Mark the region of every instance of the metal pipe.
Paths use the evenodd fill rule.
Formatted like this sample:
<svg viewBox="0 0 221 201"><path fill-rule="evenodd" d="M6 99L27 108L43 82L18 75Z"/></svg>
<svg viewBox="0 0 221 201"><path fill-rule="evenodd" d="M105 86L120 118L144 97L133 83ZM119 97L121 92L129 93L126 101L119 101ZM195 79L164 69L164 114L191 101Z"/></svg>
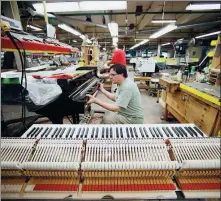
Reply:
<svg viewBox="0 0 221 201"><path fill-rule="evenodd" d="M209 26L215 24L220 24L221 22L221 20L217 20L219 21L208 22L202 23L193 24L189 24L177 25L177 29L184 29L193 27L198 26Z"/></svg>
<svg viewBox="0 0 221 201"><path fill-rule="evenodd" d="M59 16L80 16L91 15L89 16L94 15L125 15L142 14L148 15L148 14L152 15L153 14L161 14L163 13L162 11L156 12L152 12L148 11L144 12L128 12L124 11L126 12L114 12L116 13L111 12L107 12L93 13L76 13L72 14L74 13L64 14L58 14L60 15L56 14ZM220 12L219 10L215 10L213 11L168 11L164 12L164 14L220 14Z"/></svg>

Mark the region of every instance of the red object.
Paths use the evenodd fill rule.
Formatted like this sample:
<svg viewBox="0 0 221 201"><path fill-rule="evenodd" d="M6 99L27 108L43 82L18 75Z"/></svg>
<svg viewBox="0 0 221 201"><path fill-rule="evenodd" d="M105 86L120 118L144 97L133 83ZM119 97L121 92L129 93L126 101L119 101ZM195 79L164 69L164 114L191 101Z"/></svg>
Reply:
<svg viewBox="0 0 221 201"><path fill-rule="evenodd" d="M182 189L185 190L203 190L220 189L220 183L194 183L190 184L188 183L185 183L181 184Z"/></svg>
<svg viewBox="0 0 221 201"><path fill-rule="evenodd" d="M166 144L169 144L169 139L167 138L165 138L164 141Z"/></svg>
<svg viewBox="0 0 221 201"><path fill-rule="evenodd" d="M56 46L52 44L48 44L37 42L33 42L21 40L21 41L23 44L24 48L26 52L33 52L37 53L41 52L56 53L64 53L68 54L72 52L71 48ZM7 49L13 49L17 51L15 47L11 41L8 37L1 37L1 47L3 51ZM18 47L22 50L22 47L20 43L17 43Z"/></svg>
<svg viewBox="0 0 221 201"><path fill-rule="evenodd" d="M32 75L33 78L38 79L42 79L42 77L38 75Z"/></svg>
<svg viewBox="0 0 221 201"><path fill-rule="evenodd" d="M116 64L120 64L125 66L126 68L126 61L125 52L123 50L119 49L115 51L112 59L111 63Z"/></svg>
<svg viewBox="0 0 221 201"><path fill-rule="evenodd" d="M61 74L63 75L58 75L48 76L48 78L52 78L61 79L72 79L73 77L69 75L67 75Z"/></svg>

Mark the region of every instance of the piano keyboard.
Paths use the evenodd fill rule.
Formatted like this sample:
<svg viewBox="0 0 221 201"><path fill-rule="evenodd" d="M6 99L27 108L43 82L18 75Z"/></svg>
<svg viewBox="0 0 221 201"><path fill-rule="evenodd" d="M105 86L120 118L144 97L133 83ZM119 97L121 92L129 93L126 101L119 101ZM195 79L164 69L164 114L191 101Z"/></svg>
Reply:
<svg viewBox="0 0 221 201"><path fill-rule="evenodd" d="M22 138L54 138L61 138L84 139L134 139L143 138L147 139L152 138L174 138L203 137L207 136L198 128L192 124L164 124L128 125L59 125L53 124L55 125L49 125L35 124L30 127L22 136Z"/></svg>

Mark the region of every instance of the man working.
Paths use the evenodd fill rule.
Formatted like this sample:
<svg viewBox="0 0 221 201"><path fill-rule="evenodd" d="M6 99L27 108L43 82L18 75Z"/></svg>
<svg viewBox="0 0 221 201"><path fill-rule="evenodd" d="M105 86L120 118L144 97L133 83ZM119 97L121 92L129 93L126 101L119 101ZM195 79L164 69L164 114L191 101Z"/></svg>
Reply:
<svg viewBox="0 0 221 201"><path fill-rule="evenodd" d="M100 86L100 90L104 95L116 103L112 104L109 104L102 101L94 97L95 96L88 95L89 99L88 104L90 104L94 103L112 112L118 112L116 113L110 113L107 115L105 115L101 124L142 124L144 119L143 108L142 109L141 96L139 90L137 86L128 76L126 68L122 65L120 64L116 64L111 67L110 72L110 78L112 79L112 83L114 84L118 84L116 95L109 92L104 89L102 83Z"/></svg>

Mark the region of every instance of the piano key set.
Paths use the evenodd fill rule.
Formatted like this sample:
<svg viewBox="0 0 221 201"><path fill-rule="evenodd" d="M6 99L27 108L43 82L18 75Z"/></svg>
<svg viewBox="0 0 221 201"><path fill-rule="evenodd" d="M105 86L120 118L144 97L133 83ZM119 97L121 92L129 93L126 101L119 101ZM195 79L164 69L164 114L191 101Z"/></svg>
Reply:
<svg viewBox="0 0 221 201"><path fill-rule="evenodd" d="M137 139L162 138L179 138L198 137L202 137L206 136L202 131L192 124L165 124L127 125L89 125L85 126L79 125L50 125L34 124L23 134L21 138L48 138L53 139L57 138L88 139Z"/></svg>
<svg viewBox="0 0 221 201"><path fill-rule="evenodd" d="M201 131L194 128L196 126L189 124L181 124L168 125L163 125L53 125L34 125L20 138L3 138L1 147L2 193L2 198L64 198L69 196L79 199L100 199L107 196L117 199L177 199L176 191L181 190L186 198L220 198L220 183L219 179L221 175L220 166L220 138L206 137ZM178 132L185 132L188 137L177 137L175 130ZM151 129L156 133L157 129L159 137L155 137L151 135ZM170 131L174 137L169 137L169 141L164 139ZM192 136L189 132L189 130L198 134ZM165 133L163 128L167 128ZM163 134L162 138L159 133Z"/></svg>

